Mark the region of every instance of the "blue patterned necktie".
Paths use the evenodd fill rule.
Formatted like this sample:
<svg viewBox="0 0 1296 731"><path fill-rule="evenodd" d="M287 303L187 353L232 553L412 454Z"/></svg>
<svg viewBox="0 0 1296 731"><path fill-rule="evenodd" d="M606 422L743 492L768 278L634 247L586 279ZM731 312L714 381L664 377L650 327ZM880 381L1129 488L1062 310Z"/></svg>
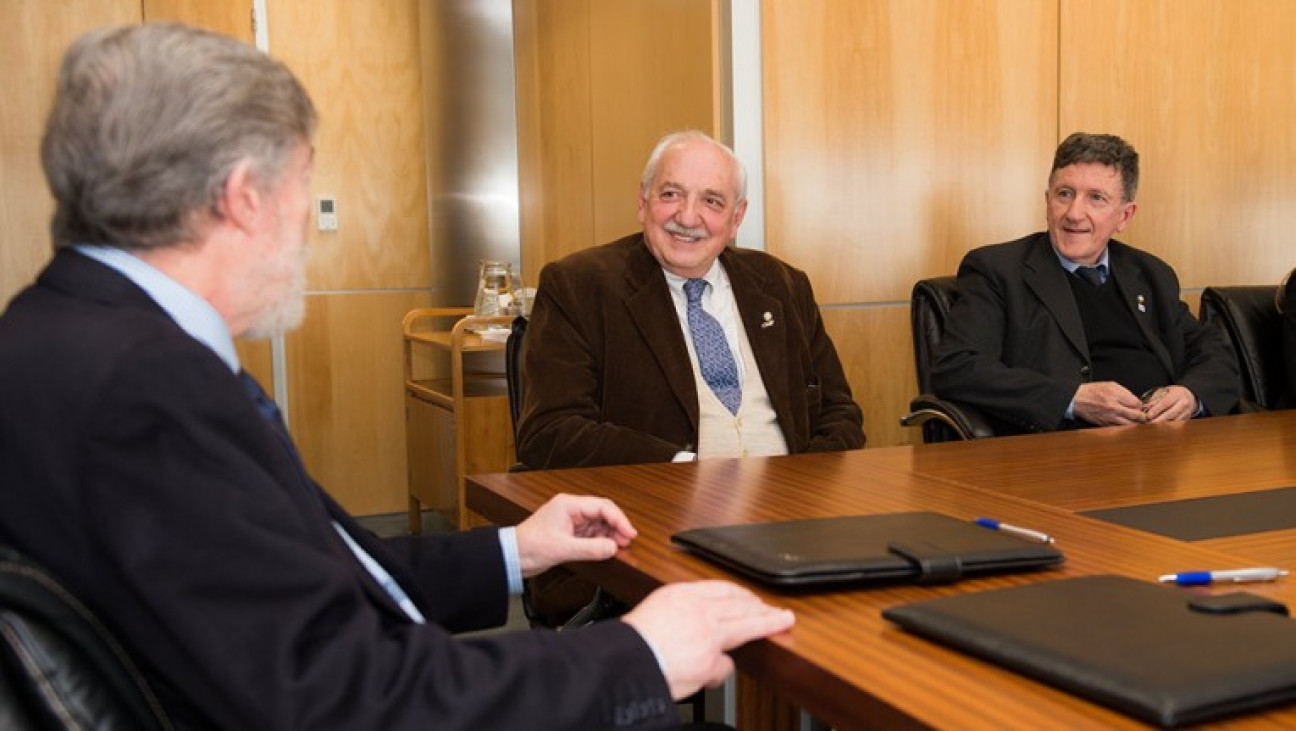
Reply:
<svg viewBox="0 0 1296 731"><path fill-rule="evenodd" d="M687 302L687 320L697 355L703 379L718 398L732 414L736 415L741 403L741 387L736 363L719 322L702 308L701 298L707 283L704 279L688 279L684 285Z"/></svg>
<svg viewBox="0 0 1296 731"><path fill-rule="evenodd" d="M1090 284L1096 287L1102 285L1107 279L1106 265L1099 264L1093 267L1080 266L1075 270L1078 275Z"/></svg>
<svg viewBox="0 0 1296 731"><path fill-rule="evenodd" d="M245 390L256 406L262 417L270 424L287 451L292 455L300 470L305 474L304 465L292 441L282 417L282 413L277 405L264 391L256 380L244 370L239 370L238 377Z"/></svg>

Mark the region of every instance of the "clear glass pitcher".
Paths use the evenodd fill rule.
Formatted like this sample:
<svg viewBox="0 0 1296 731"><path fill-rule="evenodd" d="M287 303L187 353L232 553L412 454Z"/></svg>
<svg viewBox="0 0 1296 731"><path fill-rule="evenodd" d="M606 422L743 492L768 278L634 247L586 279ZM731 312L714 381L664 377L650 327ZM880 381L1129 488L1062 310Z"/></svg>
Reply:
<svg viewBox="0 0 1296 731"><path fill-rule="evenodd" d="M478 316L494 316L504 314L511 301L514 284L511 263L489 260L481 260L479 267L479 279L474 307L474 313Z"/></svg>

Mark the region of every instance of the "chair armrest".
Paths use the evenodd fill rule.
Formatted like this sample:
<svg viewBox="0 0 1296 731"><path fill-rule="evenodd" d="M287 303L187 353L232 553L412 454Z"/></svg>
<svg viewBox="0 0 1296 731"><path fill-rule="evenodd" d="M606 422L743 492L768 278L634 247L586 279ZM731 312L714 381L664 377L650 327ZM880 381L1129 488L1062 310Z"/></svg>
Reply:
<svg viewBox="0 0 1296 731"><path fill-rule="evenodd" d="M902 426L920 426L933 421L946 426L958 439L963 440L986 438L995 436L995 431L986 416L973 407L941 399L931 394L921 394L910 401L910 411L899 419ZM924 426L924 436L926 441L945 441L940 439L926 439L930 430Z"/></svg>

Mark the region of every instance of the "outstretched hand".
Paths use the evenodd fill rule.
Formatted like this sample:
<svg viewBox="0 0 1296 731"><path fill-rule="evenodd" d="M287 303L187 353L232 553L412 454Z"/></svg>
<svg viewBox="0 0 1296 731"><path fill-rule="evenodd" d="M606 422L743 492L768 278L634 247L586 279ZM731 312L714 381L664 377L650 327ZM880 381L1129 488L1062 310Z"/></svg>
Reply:
<svg viewBox="0 0 1296 731"><path fill-rule="evenodd" d="M598 497L557 494L516 527L516 534L521 572L524 577L531 577L561 563L572 561L598 561L613 557L619 549L628 546L637 533L624 513L610 500Z"/></svg>
<svg viewBox="0 0 1296 731"><path fill-rule="evenodd" d="M650 594L621 619L636 629L658 654L663 664L672 697L677 700L688 697L704 686L713 687L720 684L733 670L733 663L727 652L750 641L790 629L796 619L791 611L770 606L750 591L736 584L725 581L698 581L665 585Z"/></svg>

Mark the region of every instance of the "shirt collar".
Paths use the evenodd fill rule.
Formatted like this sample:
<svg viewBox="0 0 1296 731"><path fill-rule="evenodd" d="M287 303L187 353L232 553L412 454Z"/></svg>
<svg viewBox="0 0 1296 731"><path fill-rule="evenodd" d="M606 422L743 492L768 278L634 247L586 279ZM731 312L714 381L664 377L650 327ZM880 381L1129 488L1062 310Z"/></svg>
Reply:
<svg viewBox="0 0 1296 731"><path fill-rule="evenodd" d="M707 272L701 278L711 284L712 291L716 291L728 283L728 278L724 268L718 256ZM663 269L666 279L672 290L683 291L684 283L690 279L672 273Z"/></svg>
<svg viewBox="0 0 1296 731"><path fill-rule="evenodd" d="M1059 261L1066 271L1070 273L1075 273L1073 272L1082 265L1065 257L1054 247L1053 250ZM1108 265L1110 246L1105 246L1099 259L1095 266L1101 266L1106 267L1109 272L1111 267Z"/></svg>
<svg viewBox="0 0 1296 731"><path fill-rule="evenodd" d="M239 358L227 326L217 311L204 299L141 259L119 248L79 244L74 246L74 250L115 270L147 293L187 334L207 346L236 373L240 370Z"/></svg>

